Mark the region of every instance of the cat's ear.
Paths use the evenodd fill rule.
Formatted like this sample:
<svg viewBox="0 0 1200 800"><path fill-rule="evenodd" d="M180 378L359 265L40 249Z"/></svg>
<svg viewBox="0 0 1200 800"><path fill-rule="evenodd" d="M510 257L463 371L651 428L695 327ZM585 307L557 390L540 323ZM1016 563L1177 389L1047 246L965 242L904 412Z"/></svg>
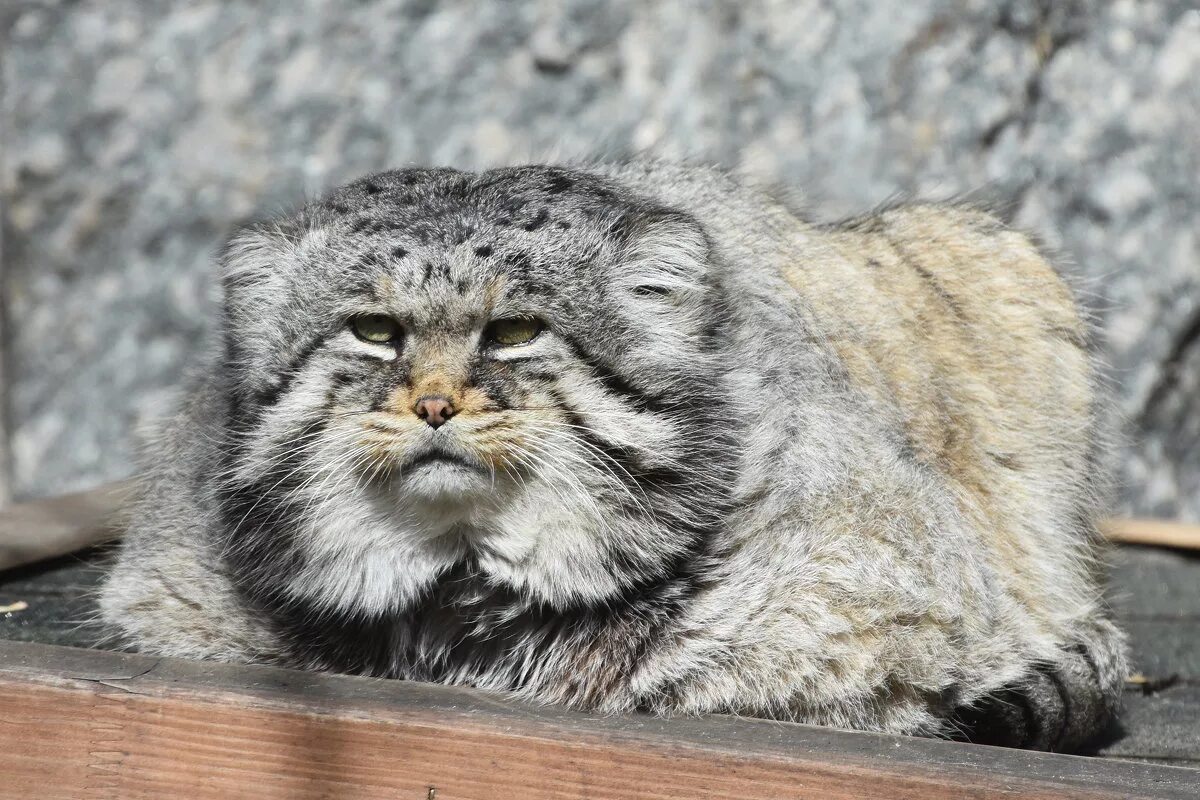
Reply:
<svg viewBox="0 0 1200 800"><path fill-rule="evenodd" d="M228 240L219 259L219 277L224 293L227 312L256 314L259 306L276 304L288 295L287 288L313 252L321 250L325 239L325 231L306 210L297 215L245 225Z"/></svg>
<svg viewBox="0 0 1200 800"><path fill-rule="evenodd" d="M706 326L706 308L710 299L709 271L712 247L702 226L690 215L668 210L654 210L631 215L622 221L620 230L623 246L611 278L611 287L620 299L620 306L634 323L651 330L651 337L665 353L673 350L672 343L686 347L686 341L700 334Z"/></svg>
<svg viewBox="0 0 1200 800"><path fill-rule="evenodd" d="M289 311L289 305L295 302L290 286L301 263L301 239L293 233L287 220L246 225L229 239L218 261L223 300L223 323L226 339L226 355L232 367L237 367L242 381L251 389L277 371L289 348L288 334L295 326L287 324L295 315Z"/></svg>
<svg viewBox="0 0 1200 800"><path fill-rule="evenodd" d="M665 378L683 365L693 364L701 357L699 345L705 340L713 318L712 288L710 280L712 249L709 239L701 225L689 215L669 210L654 210L627 215L617 232L621 244L616 261L608 271L610 295L632 336L622 337L621 356L627 369Z"/></svg>
<svg viewBox="0 0 1200 800"><path fill-rule="evenodd" d="M614 287L633 296L651 300L656 299L672 302L686 301L688 296L705 286L712 246L699 222L687 214L669 210L653 210L630 213L615 226L624 245Z"/></svg>
<svg viewBox="0 0 1200 800"><path fill-rule="evenodd" d="M706 294L709 260L712 249L703 228L690 216L678 211L653 210L635 212L619 221L618 229L624 243L617 267L613 274L613 287L634 307L645 313L689 316L698 303L702 303Z"/></svg>
<svg viewBox="0 0 1200 800"><path fill-rule="evenodd" d="M240 290L279 279L281 273L286 272L296 255L297 239L290 227L277 222L247 224L232 235L223 249L219 261L219 277L227 292L236 293Z"/></svg>

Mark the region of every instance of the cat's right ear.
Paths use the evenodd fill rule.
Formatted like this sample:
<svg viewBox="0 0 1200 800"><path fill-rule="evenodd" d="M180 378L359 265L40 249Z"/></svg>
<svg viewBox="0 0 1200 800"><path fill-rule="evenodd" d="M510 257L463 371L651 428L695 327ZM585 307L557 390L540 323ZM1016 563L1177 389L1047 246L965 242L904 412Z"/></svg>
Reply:
<svg viewBox="0 0 1200 800"><path fill-rule="evenodd" d="M219 260L219 274L220 280L227 293L278 280L281 273L286 271L296 256L295 236L282 224L277 222L262 222L246 225L232 235L221 252Z"/></svg>
<svg viewBox="0 0 1200 800"><path fill-rule="evenodd" d="M290 317L287 307L293 301L290 287L301 262L300 248L304 237L293 232L286 221L257 223L243 227L230 238L219 258L219 275L223 298L222 314L226 340L226 357L247 383L256 384L278 370L280 361L288 351L287 326L282 322Z"/></svg>

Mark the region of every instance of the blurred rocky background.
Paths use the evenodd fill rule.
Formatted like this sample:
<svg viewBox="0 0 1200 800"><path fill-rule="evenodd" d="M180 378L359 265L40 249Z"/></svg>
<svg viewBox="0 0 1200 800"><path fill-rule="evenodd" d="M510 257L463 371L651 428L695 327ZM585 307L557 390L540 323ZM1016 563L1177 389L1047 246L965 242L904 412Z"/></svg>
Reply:
<svg viewBox="0 0 1200 800"><path fill-rule="evenodd" d="M525 160L644 150L716 161L789 186L806 196L815 216L834 218L910 193L939 199L977 191L1073 261L1103 329L1124 439L1117 461L1122 512L1200 519L1200 14L1194 1L782 0L775 2L317 2L157 2L138 0L55 2L0 3L0 172L3 225L0 253L3 340L0 492L18 499L78 488L131 473L135 427L163 410L203 339L211 290L210 261L230 227L247 218L289 207L325 188L372 170L410 164L443 164L474 168Z"/></svg>

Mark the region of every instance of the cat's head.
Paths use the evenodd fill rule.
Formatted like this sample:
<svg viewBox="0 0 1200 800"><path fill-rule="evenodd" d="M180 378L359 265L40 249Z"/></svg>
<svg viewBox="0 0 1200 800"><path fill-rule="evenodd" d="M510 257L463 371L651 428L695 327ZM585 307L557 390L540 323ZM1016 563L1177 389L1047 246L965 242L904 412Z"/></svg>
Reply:
<svg viewBox="0 0 1200 800"><path fill-rule="evenodd" d="M252 227L234 238L222 259L225 300L225 376L237 446L229 452L225 513L231 555L263 582L262 558L277 558L291 575L281 591L378 612L405 603L452 563L468 558L489 580L551 603L605 600L682 568L711 534L730 489L731 448L721 365L723 313L712 277L711 248L701 227L687 215L654 205L595 175L557 168L527 167L472 174L449 170L402 170L380 174L343 187L294 217Z"/></svg>

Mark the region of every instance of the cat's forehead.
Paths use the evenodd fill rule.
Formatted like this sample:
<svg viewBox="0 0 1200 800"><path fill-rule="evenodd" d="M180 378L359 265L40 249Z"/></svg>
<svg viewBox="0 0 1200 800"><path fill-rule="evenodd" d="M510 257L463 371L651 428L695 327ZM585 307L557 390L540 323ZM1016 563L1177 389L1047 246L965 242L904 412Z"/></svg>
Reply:
<svg viewBox="0 0 1200 800"><path fill-rule="evenodd" d="M529 167L470 173L447 169L396 170L364 178L335 191L315 208L323 233L319 257L349 281L375 294L417 298L434 297L450 303L456 295L469 301L504 293L546 294L555 291L567 271L571 277L583 278L582 269L602 256L620 237L620 222L629 206L607 183L596 177L559 168Z"/></svg>
<svg viewBox="0 0 1200 800"><path fill-rule="evenodd" d="M621 214L624 204L613 186L600 177L560 168L520 167L474 173L442 168L396 170L369 176L336 190L320 204L326 216L343 234L365 236L402 233L414 243L453 245L477 234L503 235L540 234L554 238L571 238L554 235L578 227L602 227Z"/></svg>

